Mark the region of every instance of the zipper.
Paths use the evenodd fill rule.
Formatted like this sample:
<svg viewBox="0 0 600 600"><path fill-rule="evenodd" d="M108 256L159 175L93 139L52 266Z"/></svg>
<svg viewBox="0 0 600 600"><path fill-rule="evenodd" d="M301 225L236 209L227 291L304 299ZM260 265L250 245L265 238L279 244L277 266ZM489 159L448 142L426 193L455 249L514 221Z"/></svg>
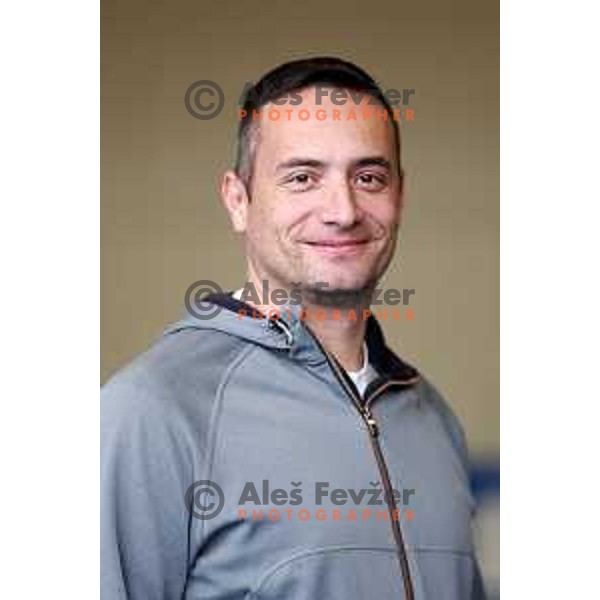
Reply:
<svg viewBox="0 0 600 600"><path fill-rule="evenodd" d="M386 389L395 383L407 385L413 381L388 381L368 396L363 403L352 383L337 360L324 349L320 342L310 330L306 328L313 339L324 355L336 378L358 411L365 423L369 433L369 437L383 484L384 495L388 508L392 530L397 549L397 553L403 582L405 600L414 600L414 592L407 555L399 520L393 520L394 512L397 508L389 473L378 438L379 434L379 426L375 417L371 411L370 406L374 400L378 396Z"/></svg>

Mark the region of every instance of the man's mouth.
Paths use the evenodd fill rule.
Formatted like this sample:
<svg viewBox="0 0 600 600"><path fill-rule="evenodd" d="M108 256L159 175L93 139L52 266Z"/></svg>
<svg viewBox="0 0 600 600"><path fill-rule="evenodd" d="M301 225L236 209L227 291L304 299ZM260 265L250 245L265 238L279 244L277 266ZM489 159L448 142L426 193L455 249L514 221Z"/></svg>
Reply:
<svg viewBox="0 0 600 600"><path fill-rule="evenodd" d="M362 252L372 240L370 239L321 239L302 242L306 245L318 252L329 255L335 255L354 254Z"/></svg>

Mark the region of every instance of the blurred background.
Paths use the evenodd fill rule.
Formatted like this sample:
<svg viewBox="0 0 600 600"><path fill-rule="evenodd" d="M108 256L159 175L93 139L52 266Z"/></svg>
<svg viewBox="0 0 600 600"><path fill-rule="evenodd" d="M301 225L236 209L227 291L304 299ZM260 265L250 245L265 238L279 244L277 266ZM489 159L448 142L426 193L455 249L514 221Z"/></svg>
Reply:
<svg viewBox="0 0 600 600"><path fill-rule="evenodd" d="M397 256L383 286L417 290L410 303L415 313L415 321L383 323L390 345L434 381L463 422L473 458L473 486L479 500L476 534L485 578L492 597L499 596L499 7L495 0L423 0L419 2L289 1L234 2L227 0L212 3L187 0L102 0L101 221L102 225L101 370L102 381L157 338L166 324L182 316L185 290L197 279L214 279L224 288L238 288L245 276L242 248L231 233L217 194L218 177L233 161L238 102L244 86L281 62L310 55L331 54L352 60L370 72L384 89L416 89L409 102L416 120L401 125L406 188L406 207ZM195 120L184 107L184 94L190 85L201 78L217 82L225 93L222 113L212 120Z"/></svg>

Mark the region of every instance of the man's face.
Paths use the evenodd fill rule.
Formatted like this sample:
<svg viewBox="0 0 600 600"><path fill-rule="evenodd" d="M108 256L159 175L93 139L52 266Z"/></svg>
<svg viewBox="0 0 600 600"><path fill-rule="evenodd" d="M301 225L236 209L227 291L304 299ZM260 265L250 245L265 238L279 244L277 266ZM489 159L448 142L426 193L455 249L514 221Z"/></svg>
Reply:
<svg viewBox="0 0 600 600"><path fill-rule="evenodd" d="M375 114L384 112L383 106L371 104L368 95L359 105L350 99L342 106L332 104L328 95L317 106L315 88L308 88L301 93L302 103L298 106L270 104L262 107L263 115L276 108L282 116L276 121L265 118L260 122L249 201L245 213L243 230L246 235L246 248L251 274L259 280L268 279L273 286L288 288L295 283L310 288L321 282L327 283L330 290L359 290L375 283L387 268L394 252L402 201L402 186L392 125ZM298 114L303 110L309 111L310 118L302 121ZM328 118L317 120L317 110L326 111ZM363 120L363 110L370 110L373 116ZM357 116L357 120L346 120L352 110Z"/></svg>

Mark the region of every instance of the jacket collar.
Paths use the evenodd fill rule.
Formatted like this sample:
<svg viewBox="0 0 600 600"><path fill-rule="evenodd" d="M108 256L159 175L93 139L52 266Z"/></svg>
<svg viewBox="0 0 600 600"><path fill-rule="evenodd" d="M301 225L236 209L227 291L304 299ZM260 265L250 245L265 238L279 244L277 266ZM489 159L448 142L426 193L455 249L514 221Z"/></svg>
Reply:
<svg viewBox="0 0 600 600"><path fill-rule="evenodd" d="M287 305L280 308L280 316L278 320L270 319L255 308L232 297L231 293L209 295L202 302L207 308L205 312L192 313L188 306L188 316L166 329L165 335L189 328L216 330L241 338L266 347L289 351L292 358L316 365L326 362L326 357L315 338L300 317L301 307ZM399 384L410 385L418 381L419 373L415 368L400 359L386 344L383 333L376 319L371 316L367 322L366 339L370 362L381 376L382 380L389 380Z"/></svg>

